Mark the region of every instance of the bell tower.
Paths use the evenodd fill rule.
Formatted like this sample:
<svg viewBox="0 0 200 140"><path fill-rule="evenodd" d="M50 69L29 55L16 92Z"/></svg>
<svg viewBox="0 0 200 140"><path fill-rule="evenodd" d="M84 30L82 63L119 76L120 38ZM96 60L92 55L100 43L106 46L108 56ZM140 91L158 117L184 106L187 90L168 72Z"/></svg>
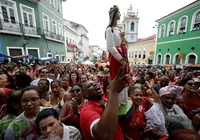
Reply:
<svg viewBox="0 0 200 140"><path fill-rule="evenodd" d="M134 12L132 6L132 5L131 3L129 8L128 8L127 12L124 16L124 21L123 19L122 23L124 27L123 28L124 33L125 31L125 36L126 38L129 43L134 42L136 42L138 38L138 26L139 22L138 11L137 9L137 13Z"/></svg>

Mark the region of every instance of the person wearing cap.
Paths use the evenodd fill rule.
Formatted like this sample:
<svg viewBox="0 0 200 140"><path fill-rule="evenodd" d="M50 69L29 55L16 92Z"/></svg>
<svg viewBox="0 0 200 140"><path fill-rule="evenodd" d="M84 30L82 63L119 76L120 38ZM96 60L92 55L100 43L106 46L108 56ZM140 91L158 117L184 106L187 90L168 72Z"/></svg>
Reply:
<svg viewBox="0 0 200 140"><path fill-rule="evenodd" d="M126 46L122 43L121 33L118 27L117 26L117 22L120 18L120 12L118 6L114 5L111 9L110 7L109 15L110 21L105 33L106 40L107 44L107 49L109 53L110 72L111 79L112 81L115 77L118 71L121 66L125 66L124 74L128 74L128 63L127 54L127 50ZM128 89L126 86L123 91L119 94L119 104L121 104L125 105L128 99Z"/></svg>
<svg viewBox="0 0 200 140"><path fill-rule="evenodd" d="M169 127L170 128L166 127L166 122L173 122L174 127L175 125L174 129L184 129L187 125L187 127L192 129L192 125L191 122L183 112L181 108L175 104L175 100L177 95L182 93L183 91L183 87L174 85L170 85L160 89L159 93L160 99L157 103L154 103L152 107L145 113L147 121L147 126L149 126L151 130L151 135L159 139L160 138L167 136L168 136L169 128L171 133L172 130L170 125L168 125ZM183 119L182 120L181 122L179 118Z"/></svg>

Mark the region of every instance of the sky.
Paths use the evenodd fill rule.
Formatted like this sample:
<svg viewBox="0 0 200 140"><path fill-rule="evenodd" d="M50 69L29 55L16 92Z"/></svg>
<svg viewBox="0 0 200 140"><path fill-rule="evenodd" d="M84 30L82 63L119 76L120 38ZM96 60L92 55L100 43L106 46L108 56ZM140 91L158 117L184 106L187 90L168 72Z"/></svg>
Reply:
<svg viewBox="0 0 200 140"><path fill-rule="evenodd" d="M196 0L66 0L66 2L63 2L63 16L64 18L83 25L88 31L89 45L97 45L101 47L102 48L106 48L105 31L105 30L108 25L109 20L109 16L108 12L110 8L114 5L118 5L119 9L120 7L121 19L120 19L122 22L124 13L126 13L128 8L130 7L130 4L132 4L133 9L135 12L139 11L139 25L138 38L144 38L157 33L157 29L152 27L157 24L156 23L155 21L160 18L191 3L195 1Z"/></svg>

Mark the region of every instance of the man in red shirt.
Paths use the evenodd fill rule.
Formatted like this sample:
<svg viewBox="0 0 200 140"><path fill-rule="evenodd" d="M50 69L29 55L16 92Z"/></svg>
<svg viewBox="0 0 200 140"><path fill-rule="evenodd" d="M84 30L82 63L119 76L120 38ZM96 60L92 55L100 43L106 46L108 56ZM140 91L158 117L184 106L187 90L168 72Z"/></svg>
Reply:
<svg viewBox="0 0 200 140"><path fill-rule="evenodd" d="M80 115L80 123L84 139L89 140L93 140L97 139L104 140L112 139L117 140L122 140L124 139L120 125L118 123L118 95L122 90L125 86L125 84L127 80L126 75L123 75L123 71L121 67L116 77L111 83L110 89L109 98L106 108L105 107L105 103L102 97L103 95L102 87L93 81L88 81L84 83L83 87L83 91L88 99L88 101L82 109Z"/></svg>

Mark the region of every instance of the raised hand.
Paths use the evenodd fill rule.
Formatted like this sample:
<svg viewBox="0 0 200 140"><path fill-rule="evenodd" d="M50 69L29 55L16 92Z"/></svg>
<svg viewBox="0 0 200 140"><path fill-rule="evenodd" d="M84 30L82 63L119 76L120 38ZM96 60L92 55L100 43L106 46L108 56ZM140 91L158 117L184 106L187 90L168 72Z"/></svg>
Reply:
<svg viewBox="0 0 200 140"><path fill-rule="evenodd" d="M79 110L77 101L73 98L71 100L71 107L74 114L78 114L78 112Z"/></svg>

